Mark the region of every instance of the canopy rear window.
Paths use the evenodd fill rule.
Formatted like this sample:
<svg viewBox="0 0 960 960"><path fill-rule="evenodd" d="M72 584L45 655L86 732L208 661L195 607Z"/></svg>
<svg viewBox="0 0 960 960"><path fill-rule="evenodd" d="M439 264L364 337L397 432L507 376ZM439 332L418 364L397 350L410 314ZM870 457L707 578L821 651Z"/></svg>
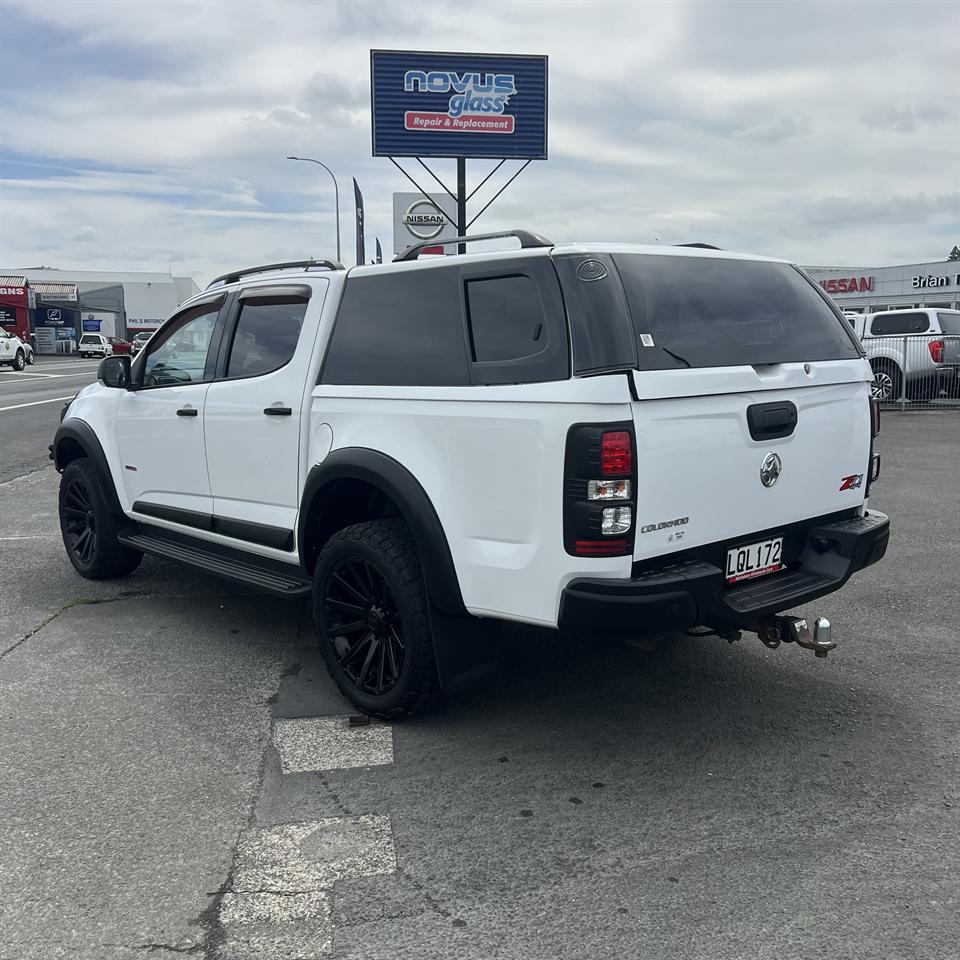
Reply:
<svg viewBox="0 0 960 960"><path fill-rule="evenodd" d="M789 264L700 257L620 255L613 257L624 288L635 338L639 369L668 369L678 367L708 367L849 359L861 354L845 324L806 277Z"/></svg>
<svg viewBox="0 0 960 960"><path fill-rule="evenodd" d="M597 372L617 366L633 366L641 370L715 367L849 359L863 355L853 332L820 291L804 274L789 264L719 258L662 255L620 254L591 258L597 269L584 271L581 257L570 257L570 263L558 263L573 329L577 373Z"/></svg>

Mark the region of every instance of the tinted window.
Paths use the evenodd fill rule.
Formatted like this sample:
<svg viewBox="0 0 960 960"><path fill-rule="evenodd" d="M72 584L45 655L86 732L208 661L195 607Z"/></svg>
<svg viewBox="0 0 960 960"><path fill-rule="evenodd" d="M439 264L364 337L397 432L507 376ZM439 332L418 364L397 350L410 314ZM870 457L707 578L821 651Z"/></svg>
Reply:
<svg viewBox="0 0 960 960"><path fill-rule="evenodd" d="M622 280L635 336L639 369L661 369L834 360L861 356L852 333L809 279L789 264L702 257L615 255L613 259Z"/></svg>
<svg viewBox="0 0 960 960"><path fill-rule="evenodd" d="M939 312L938 317L942 333L953 336L960 336L960 312L955 312L949 313Z"/></svg>
<svg viewBox="0 0 960 960"><path fill-rule="evenodd" d="M80 342L83 343L88 343L99 344L100 340L98 336L92 335L82 335Z"/></svg>
<svg viewBox="0 0 960 960"><path fill-rule="evenodd" d="M527 276L511 276L466 281L466 300L471 343L472 359L477 362L508 361L532 356L544 351L549 336L544 322L544 312L535 280Z"/></svg>
<svg viewBox="0 0 960 960"><path fill-rule="evenodd" d="M887 315L881 315L874 318L871 325L871 333L876 336L924 333L929 329L929 323L928 316L924 313L892 313Z"/></svg>
<svg viewBox="0 0 960 960"><path fill-rule="evenodd" d="M634 338L622 288L610 255L595 255L588 257L578 255L555 258L555 262L561 281L572 333L574 362L576 373L588 373L634 366L636 362Z"/></svg>
<svg viewBox="0 0 960 960"><path fill-rule="evenodd" d="M207 363L209 349L221 302L217 301L191 308L160 330L152 339L142 367L143 372L142 385L146 387L174 385L212 379L212 366Z"/></svg>
<svg viewBox="0 0 960 960"><path fill-rule="evenodd" d="M304 299L289 297L251 299L242 301L227 364L226 377L231 378L259 376L276 370L288 363L295 352L307 304Z"/></svg>
<svg viewBox="0 0 960 960"><path fill-rule="evenodd" d="M332 384L393 385L461 385L467 383L467 365L456 266L445 266L348 278L320 380Z"/></svg>

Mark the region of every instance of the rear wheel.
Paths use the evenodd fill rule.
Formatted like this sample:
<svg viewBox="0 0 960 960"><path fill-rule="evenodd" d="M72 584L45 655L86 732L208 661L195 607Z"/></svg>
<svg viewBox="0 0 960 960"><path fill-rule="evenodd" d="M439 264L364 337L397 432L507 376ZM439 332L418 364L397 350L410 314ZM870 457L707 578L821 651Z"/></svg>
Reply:
<svg viewBox="0 0 960 960"><path fill-rule="evenodd" d="M424 710L436 696L438 688L427 596L417 547L406 524L397 518L355 524L336 533L326 544L316 566L313 591L314 614L321 649L330 674L347 697L362 711L384 719L400 719Z"/></svg>
<svg viewBox="0 0 960 960"><path fill-rule="evenodd" d="M118 542L117 535L126 519L112 512L103 493L98 474L89 458L78 458L66 466L61 477L59 497L59 513L62 536L68 557L79 574L88 579L108 579L127 575L139 567L143 554Z"/></svg>
<svg viewBox="0 0 960 960"><path fill-rule="evenodd" d="M26 361L28 365L32 365L35 361L35 355L31 350L26 356Z"/></svg>
<svg viewBox="0 0 960 960"><path fill-rule="evenodd" d="M874 379L872 389L872 396L880 402L889 402L900 398L902 387L902 374L899 367L891 361L874 361L871 365L874 372Z"/></svg>

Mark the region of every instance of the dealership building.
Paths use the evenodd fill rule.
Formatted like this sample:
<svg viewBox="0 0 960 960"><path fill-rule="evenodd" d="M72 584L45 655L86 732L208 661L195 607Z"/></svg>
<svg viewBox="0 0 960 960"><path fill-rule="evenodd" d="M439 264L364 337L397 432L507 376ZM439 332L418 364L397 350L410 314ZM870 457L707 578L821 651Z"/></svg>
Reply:
<svg viewBox="0 0 960 960"><path fill-rule="evenodd" d="M947 309L960 309L960 261L937 261L894 266L861 268L810 266L804 268L811 277L820 284L842 309L862 313L871 313L885 310L924 307Z"/></svg>
<svg viewBox="0 0 960 960"><path fill-rule="evenodd" d="M191 277L176 277L169 273L117 272L65 270L43 267L27 269L0 269L0 324L5 330L32 341L38 353L76 353L78 338L85 332L98 332L127 340L140 331L153 331L186 299L200 291Z"/></svg>

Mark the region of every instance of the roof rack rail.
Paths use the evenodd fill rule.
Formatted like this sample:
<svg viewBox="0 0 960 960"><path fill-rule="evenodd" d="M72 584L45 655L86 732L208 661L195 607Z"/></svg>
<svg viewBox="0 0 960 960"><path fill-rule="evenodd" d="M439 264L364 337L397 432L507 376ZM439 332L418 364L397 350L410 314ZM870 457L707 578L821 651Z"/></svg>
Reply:
<svg viewBox="0 0 960 960"><path fill-rule="evenodd" d="M500 232L457 237L441 240L429 240L409 246L394 258L393 262L405 262L417 259L420 252L425 248L465 243L484 240L511 238L520 240L521 249L553 247L554 243L545 237L524 229L515 229Z"/></svg>
<svg viewBox="0 0 960 960"><path fill-rule="evenodd" d="M269 264L253 267L231 272L217 277L210 282L205 289L209 289L219 283L225 284L235 282L242 277L254 274L290 268L304 268L305 272L311 268L325 268L329 270L344 270L344 266L339 261L331 260L304 260L298 261Z"/></svg>
<svg viewBox="0 0 960 960"><path fill-rule="evenodd" d="M685 243L675 244L675 246L715 250L719 250L723 249L712 244L701 242L691 242L689 243Z"/></svg>

